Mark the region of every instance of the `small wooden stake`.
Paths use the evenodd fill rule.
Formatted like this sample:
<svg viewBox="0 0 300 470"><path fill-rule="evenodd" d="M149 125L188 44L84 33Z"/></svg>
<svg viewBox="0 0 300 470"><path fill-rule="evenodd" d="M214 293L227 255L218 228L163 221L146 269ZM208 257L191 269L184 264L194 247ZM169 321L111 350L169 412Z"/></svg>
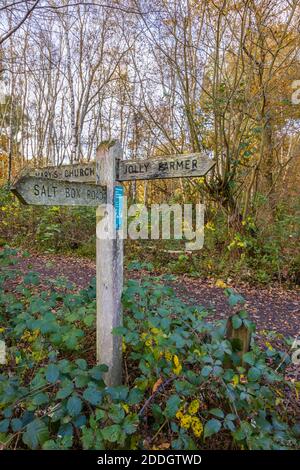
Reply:
<svg viewBox="0 0 300 470"><path fill-rule="evenodd" d="M117 230L114 238L110 237L104 239L97 236L96 245L96 267L97 271L96 275L97 297L97 362L106 364L109 368L105 378L107 386L116 386L122 384L122 339L118 336L112 335L112 329L122 325L122 313L121 298L123 286L123 239L121 239L119 231ZM101 143L97 150L96 161L96 183L107 187L107 205L103 204L97 208L97 225L106 218L107 228L110 233L114 233L115 217L109 217L114 198L114 188L116 185L116 168L117 160L122 160L122 148L118 142Z"/></svg>
<svg viewBox="0 0 300 470"><path fill-rule="evenodd" d="M237 352L238 356L243 357L241 356L250 350L251 334L248 328L247 329L245 325L241 325L238 329L234 329L232 323L232 319L233 315L228 318L227 322L226 331L226 337L231 343L233 347Z"/></svg>

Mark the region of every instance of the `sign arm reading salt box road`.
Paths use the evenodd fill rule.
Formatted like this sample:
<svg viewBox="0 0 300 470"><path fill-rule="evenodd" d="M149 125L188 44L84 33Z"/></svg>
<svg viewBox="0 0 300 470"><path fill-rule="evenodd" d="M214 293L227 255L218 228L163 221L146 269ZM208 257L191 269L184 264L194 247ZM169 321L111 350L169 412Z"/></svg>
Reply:
<svg viewBox="0 0 300 470"><path fill-rule="evenodd" d="M106 203L106 187L93 184L89 184L69 181L65 181L34 177L30 176L25 176L19 179L12 189L12 192L25 204L49 206L97 206Z"/></svg>
<svg viewBox="0 0 300 470"><path fill-rule="evenodd" d="M40 168L27 172L17 181L12 189L13 193L25 204L52 206L97 206L97 223L105 222L107 231L113 233L116 229L116 238L96 239L97 323L97 359L99 363L104 363L110 366L105 378L107 385L112 386L120 385L122 381L122 345L121 338L112 335L112 329L122 325L122 310L121 299L123 284L123 241L120 235L122 230L122 188L117 186L117 182L136 180L144 180L168 178L193 177L204 176L214 166L215 162L202 154L176 155L145 160L122 160L123 155L121 147L118 142L101 143L97 151L96 162L55 167ZM114 204L117 210L116 222L112 219L106 219L109 204ZM109 226L115 223L114 227Z"/></svg>

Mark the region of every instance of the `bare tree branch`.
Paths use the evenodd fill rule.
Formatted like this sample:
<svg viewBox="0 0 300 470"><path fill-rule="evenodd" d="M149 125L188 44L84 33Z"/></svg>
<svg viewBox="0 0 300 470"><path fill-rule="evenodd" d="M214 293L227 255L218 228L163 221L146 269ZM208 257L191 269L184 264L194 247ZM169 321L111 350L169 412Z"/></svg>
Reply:
<svg viewBox="0 0 300 470"><path fill-rule="evenodd" d="M2 44L10 37L24 24L27 19L31 14L37 6L40 0L36 0L34 4L27 12L20 22L14 27L8 31L5 35L0 38L0 45Z"/></svg>

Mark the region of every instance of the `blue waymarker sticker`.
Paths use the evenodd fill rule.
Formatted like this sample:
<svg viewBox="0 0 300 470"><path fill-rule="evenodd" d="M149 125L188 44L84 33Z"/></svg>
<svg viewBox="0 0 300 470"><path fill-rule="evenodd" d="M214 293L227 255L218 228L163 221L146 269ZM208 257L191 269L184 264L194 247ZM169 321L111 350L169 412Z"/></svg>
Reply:
<svg viewBox="0 0 300 470"><path fill-rule="evenodd" d="M115 222L116 230L120 230L122 228L123 218L123 206L124 188L121 186L116 186L114 189L114 198L115 218Z"/></svg>

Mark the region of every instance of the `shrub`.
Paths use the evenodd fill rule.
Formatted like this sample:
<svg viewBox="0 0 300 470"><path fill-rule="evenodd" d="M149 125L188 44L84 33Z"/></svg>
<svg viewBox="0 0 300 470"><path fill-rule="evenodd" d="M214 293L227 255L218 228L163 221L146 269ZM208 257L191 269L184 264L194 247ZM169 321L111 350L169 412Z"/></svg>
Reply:
<svg viewBox="0 0 300 470"><path fill-rule="evenodd" d="M124 363L124 386L106 387L105 380L106 365L95 365L94 349L95 325L95 282L86 289L76 292L62 282L49 282L48 288L37 293L38 275L32 272L25 275L13 293L7 289L20 273L12 265L8 270L7 263L13 263L16 252L7 248L1 251L0 302L0 339L6 341L7 359L0 376L0 440L3 448L57 449L123 449L162 448L185 449L210 448L275 449L296 448L296 430L282 403L287 392L294 393L290 382L284 380L284 370L290 358L284 353L271 348L264 349L256 344L254 336L251 351L240 357L238 347L226 339L224 322L213 323L208 321L204 308L188 306L175 297L172 289L162 284L163 279L138 281L128 281L123 298L124 312L124 325L113 332L123 337ZM234 326L238 327L243 324L250 329L255 329L242 307L242 298L229 290L229 302L235 310Z"/></svg>

